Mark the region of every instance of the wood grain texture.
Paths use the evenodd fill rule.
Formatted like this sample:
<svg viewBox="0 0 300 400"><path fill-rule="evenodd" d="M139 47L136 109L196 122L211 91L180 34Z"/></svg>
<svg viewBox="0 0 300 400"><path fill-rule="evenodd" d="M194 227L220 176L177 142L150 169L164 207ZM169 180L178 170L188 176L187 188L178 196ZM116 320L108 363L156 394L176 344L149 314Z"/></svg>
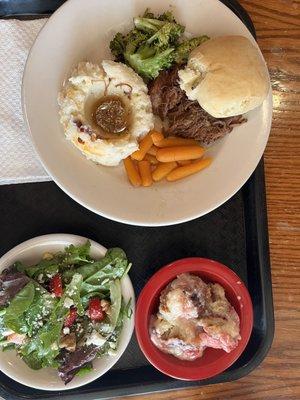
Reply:
<svg viewBox="0 0 300 400"><path fill-rule="evenodd" d="M147 396L137 396L134 400L194 400L199 399L212 400L260 400L300 400L300 394L300 53L300 2L291 0L239 0L251 16L257 31L258 41L269 67L273 89L274 113L271 134L265 154L265 159L269 229L276 326L275 337L271 351L260 367L244 378L236 382L202 387L196 389L175 391Z"/></svg>

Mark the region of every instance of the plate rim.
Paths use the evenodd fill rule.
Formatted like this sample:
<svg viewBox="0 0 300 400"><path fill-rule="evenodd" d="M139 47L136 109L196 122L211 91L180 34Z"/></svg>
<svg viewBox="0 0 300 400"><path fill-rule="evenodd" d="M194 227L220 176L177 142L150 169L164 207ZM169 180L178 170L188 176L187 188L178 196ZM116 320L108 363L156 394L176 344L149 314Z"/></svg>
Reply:
<svg viewBox="0 0 300 400"><path fill-rule="evenodd" d="M269 85L269 91L265 101L267 105L267 110L266 133L264 137L263 144L258 154L254 168L237 184L232 192L227 194L223 199L216 202L212 205L204 210L180 217L171 218L161 221L150 221L145 218L131 219L115 215L111 212L105 212L94 207L82 200L78 194L70 187L70 184L66 185L62 182L58 174L52 173L51 170L44 161L40 151L32 134L26 108L26 92L25 83L29 67L30 60L35 46L41 34L46 27L58 14L62 12L65 7L79 0L68 0L61 5L50 17L39 32L30 49L26 61L23 74L21 86L21 102L22 110L27 131L29 134L36 153L43 167L49 175L61 190L66 193L69 197L88 210L100 216L111 220L117 222L134 226L151 227L159 227L176 225L192 221L205 215L215 210L232 198L235 194L239 192L254 172L262 158L268 142L271 130L273 110L273 103L272 90L269 72L268 71ZM258 45L255 38L250 30L238 16L227 6L221 0L210 0L219 5L233 15L235 19L247 29L250 35L254 40L261 56L266 66L267 65L261 50Z"/></svg>
<svg viewBox="0 0 300 400"><path fill-rule="evenodd" d="M92 239L79 235L64 233L52 233L34 237L18 244L9 250L0 257L0 274L7 266L3 265L21 251L31 246L38 246L49 243L50 244L55 242L58 244L73 244L74 241L84 241L88 240L91 242L91 246L95 246L99 250L104 253L108 250L104 246ZM125 352L132 338L134 330L135 322L136 298L133 284L128 274L124 278L124 283L131 293L132 302L131 300L132 314L129 323L128 329L126 333L126 345L123 351L115 357L115 361L111 366L99 375L84 382L69 386L67 385L63 386L58 389L51 387L44 387L37 384L33 381L30 385L24 382L23 380L9 374L2 369L1 362L0 365L0 371L11 379L25 386L38 390L55 392L72 390L89 384L101 378L104 374L108 373L111 369Z"/></svg>

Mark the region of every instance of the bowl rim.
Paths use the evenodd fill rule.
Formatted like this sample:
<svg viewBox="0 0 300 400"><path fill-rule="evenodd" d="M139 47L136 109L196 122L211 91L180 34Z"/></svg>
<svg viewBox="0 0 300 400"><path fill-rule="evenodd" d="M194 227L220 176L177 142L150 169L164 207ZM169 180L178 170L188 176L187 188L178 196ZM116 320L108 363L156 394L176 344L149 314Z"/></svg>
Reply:
<svg viewBox="0 0 300 400"><path fill-rule="evenodd" d="M140 348L150 363L161 372L176 379L193 381L210 378L222 372L233 364L240 356L244 350L250 338L253 326L253 307L250 295L245 285L237 274L228 267L216 261L210 259L198 257L191 257L178 260L170 263L158 270L150 279L144 287L138 298L136 306L135 325L135 331ZM240 329L241 339L237 347L230 353L223 351L224 355L217 359L219 362L195 368L191 363L191 367L176 363L176 360L181 361L170 355L172 362L165 359L165 354L155 347L150 338L149 333L149 307L154 300L166 286L170 282L179 274L188 272L199 276L205 280L213 282L211 277L207 279L207 275L218 277L221 285L220 281L224 282L231 289L243 312L241 314L237 311L241 320ZM243 317L247 314L247 318Z"/></svg>
<svg viewBox="0 0 300 400"><path fill-rule="evenodd" d="M0 258L0 273L6 268L8 264L16 260L19 255L22 259L22 252L26 252L27 248L34 248L47 245L65 245L77 243L89 240L91 243L91 248L95 248L104 255L107 250L104 246L95 241L84 236L65 233L54 233L52 234L46 234L29 239L17 245L4 254ZM114 356L114 362L110 367L99 370L99 373L89 379L84 379L84 381L71 385L65 385L58 388L55 388L38 384L38 380L33 381L30 385L23 380L18 376L8 373L8 371L2 369L2 365L0 362L0 371L15 381L21 384L38 390L59 391L72 390L90 383L98 379L110 370L116 363L126 350L131 340L134 329L135 305L135 295L133 286L129 275L126 275L123 282L130 292L132 300L131 301L132 314L128 328L126 331L126 338L124 339L125 345L123 350L118 355ZM88 378L88 374L82 378Z"/></svg>

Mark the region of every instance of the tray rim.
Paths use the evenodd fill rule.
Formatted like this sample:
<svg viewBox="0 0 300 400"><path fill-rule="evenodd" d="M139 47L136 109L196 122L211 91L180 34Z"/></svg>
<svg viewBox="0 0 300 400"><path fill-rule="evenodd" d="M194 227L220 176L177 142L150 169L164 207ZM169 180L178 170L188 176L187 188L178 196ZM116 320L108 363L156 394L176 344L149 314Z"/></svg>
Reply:
<svg viewBox="0 0 300 400"><path fill-rule="evenodd" d="M162 392L204 386L208 384L223 383L233 381L241 378L247 375L260 365L263 360L266 356L272 344L274 335L274 312L271 279L271 270L269 250L266 196L265 189L264 163L262 158L252 175L240 190L245 203L245 198L253 202L253 207L248 210L245 207L245 220L252 221L256 234L255 241L257 257L259 264L260 274L263 278L261 284L261 290L264 294L262 298L264 309L269 311L265 316L266 323L265 334L256 352L250 362L234 370L230 370L208 380L192 382L172 379L166 382L154 382L142 385L131 384L113 389L106 389L100 393L96 391L88 393L83 393L78 395L78 399L94 399L94 396L99 393L102 400L115 398L121 396L139 395L157 392ZM249 15L243 7L239 4L237 0L219 0L239 17L254 37L256 40L256 32L252 21ZM0 380L0 395L9 400L31 399L30 395L20 396L15 391L14 393L5 391ZM45 392L41 398L52 398L56 394L62 399L68 399L74 395L76 389L62 393L60 392ZM49 16L51 14L24 14L17 13L4 16L0 16L0 18L21 18L25 17L36 18L41 18ZM250 238L246 228L246 242L253 242L253 237ZM251 260L252 256L246 252L247 264ZM4 397L6 395L10 397Z"/></svg>

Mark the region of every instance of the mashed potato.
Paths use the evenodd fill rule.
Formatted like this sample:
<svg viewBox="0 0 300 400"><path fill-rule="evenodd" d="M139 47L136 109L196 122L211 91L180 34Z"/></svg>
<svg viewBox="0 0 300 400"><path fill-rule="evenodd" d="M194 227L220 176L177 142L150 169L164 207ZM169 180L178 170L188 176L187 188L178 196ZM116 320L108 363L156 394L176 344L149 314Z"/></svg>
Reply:
<svg viewBox="0 0 300 400"><path fill-rule="evenodd" d="M76 67L71 76L64 85L58 99L60 110L60 120L63 126L66 137L89 159L97 163L108 166L114 166L138 149L138 141L146 135L154 126L154 119L150 99L148 95L147 87L141 78L130 68L123 64L108 60L104 60L101 66L86 62L82 62ZM96 102L109 96L119 98L130 116L130 121L124 134L114 134L107 138L98 134L97 129L91 119L91 109Z"/></svg>

